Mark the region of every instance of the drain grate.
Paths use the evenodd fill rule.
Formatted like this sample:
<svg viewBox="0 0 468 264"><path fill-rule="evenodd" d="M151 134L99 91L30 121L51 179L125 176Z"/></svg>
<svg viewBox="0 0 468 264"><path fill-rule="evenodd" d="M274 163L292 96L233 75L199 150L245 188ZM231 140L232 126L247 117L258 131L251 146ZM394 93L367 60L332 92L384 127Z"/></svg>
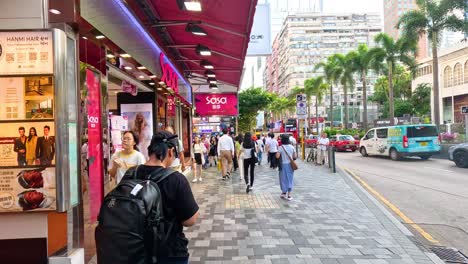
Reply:
<svg viewBox="0 0 468 264"><path fill-rule="evenodd" d="M431 251L435 253L439 258L448 263L455 263L468 264L468 258L463 253L458 250L454 248L440 247L430 247Z"/></svg>

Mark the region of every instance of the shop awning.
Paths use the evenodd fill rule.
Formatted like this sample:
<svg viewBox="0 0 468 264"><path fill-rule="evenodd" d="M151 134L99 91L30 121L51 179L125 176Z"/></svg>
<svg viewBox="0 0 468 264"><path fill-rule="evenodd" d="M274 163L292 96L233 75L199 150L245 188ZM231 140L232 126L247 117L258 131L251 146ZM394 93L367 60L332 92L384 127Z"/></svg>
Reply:
<svg viewBox="0 0 468 264"><path fill-rule="evenodd" d="M210 91L205 74L206 69L199 65L204 58L213 65L220 92L237 92L240 85L245 58L257 0L238 0L234 1L218 0L201 0L202 12L193 12L180 9L176 0L126 0L129 6L152 34L164 43L163 47L178 67L189 79L195 93ZM186 31L189 22L200 27L206 32L208 36L198 36ZM202 45L212 50L212 56L202 56L196 53L196 45Z"/></svg>

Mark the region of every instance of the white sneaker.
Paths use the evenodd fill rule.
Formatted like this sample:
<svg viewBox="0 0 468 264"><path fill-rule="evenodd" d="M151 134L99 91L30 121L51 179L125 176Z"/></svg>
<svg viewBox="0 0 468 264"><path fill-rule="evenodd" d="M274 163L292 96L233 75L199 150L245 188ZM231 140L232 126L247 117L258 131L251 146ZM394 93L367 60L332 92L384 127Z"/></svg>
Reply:
<svg viewBox="0 0 468 264"><path fill-rule="evenodd" d="M196 183L198 180L196 178L191 181L194 183Z"/></svg>
<svg viewBox="0 0 468 264"><path fill-rule="evenodd" d="M199 178L198 181L201 182L202 182L202 178Z"/></svg>

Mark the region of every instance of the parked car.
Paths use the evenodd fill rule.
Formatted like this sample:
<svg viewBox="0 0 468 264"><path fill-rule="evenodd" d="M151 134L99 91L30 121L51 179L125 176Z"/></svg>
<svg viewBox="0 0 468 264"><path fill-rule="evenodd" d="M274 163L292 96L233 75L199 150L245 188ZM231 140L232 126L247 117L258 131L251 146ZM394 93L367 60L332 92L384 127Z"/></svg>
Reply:
<svg viewBox="0 0 468 264"><path fill-rule="evenodd" d="M454 161L457 167L464 168L468 168L468 143L463 143L453 146L451 146L448 151L449 156L449 160Z"/></svg>
<svg viewBox="0 0 468 264"><path fill-rule="evenodd" d="M418 156L422 159L425 160L429 159L432 155L440 152L440 138L437 127L434 125L397 125L399 126L382 127L370 129L361 140L359 149L362 156L375 155L382 155L389 156L393 160L398 160L405 156Z"/></svg>
<svg viewBox="0 0 468 264"><path fill-rule="evenodd" d="M360 141L359 140L355 140L351 135L335 135L330 138L330 145L336 147L334 148L338 151L345 151L350 150L353 152L357 150L359 146Z"/></svg>
<svg viewBox="0 0 468 264"><path fill-rule="evenodd" d="M319 137L318 135L309 135L305 138L305 142L304 143L307 148L309 148L313 146L314 145L316 145Z"/></svg>

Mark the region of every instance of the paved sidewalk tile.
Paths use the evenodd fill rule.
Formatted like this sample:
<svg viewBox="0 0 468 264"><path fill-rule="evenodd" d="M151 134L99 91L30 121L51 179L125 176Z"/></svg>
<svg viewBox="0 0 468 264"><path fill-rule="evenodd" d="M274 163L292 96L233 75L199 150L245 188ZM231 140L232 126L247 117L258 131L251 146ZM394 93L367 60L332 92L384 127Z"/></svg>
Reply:
<svg viewBox="0 0 468 264"><path fill-rule="evenodd" d="M204 182L192 184L192 189L200 207L200 218L196 225L185 230L189 241L190 263L301 263L324 264L354 264L433 263L409 238L405 236L381 210L372 203L360 189L356 187L346 175L330 173L327 168L313 166L299 162L300 169L295 172L293 195L293 201L287 201L280 198L278 171L269 168L265 165L257 166L253 192L245 193L245 184L238 173L233 173L229 181L222 181L214 167L204 171Z"/></svg>

